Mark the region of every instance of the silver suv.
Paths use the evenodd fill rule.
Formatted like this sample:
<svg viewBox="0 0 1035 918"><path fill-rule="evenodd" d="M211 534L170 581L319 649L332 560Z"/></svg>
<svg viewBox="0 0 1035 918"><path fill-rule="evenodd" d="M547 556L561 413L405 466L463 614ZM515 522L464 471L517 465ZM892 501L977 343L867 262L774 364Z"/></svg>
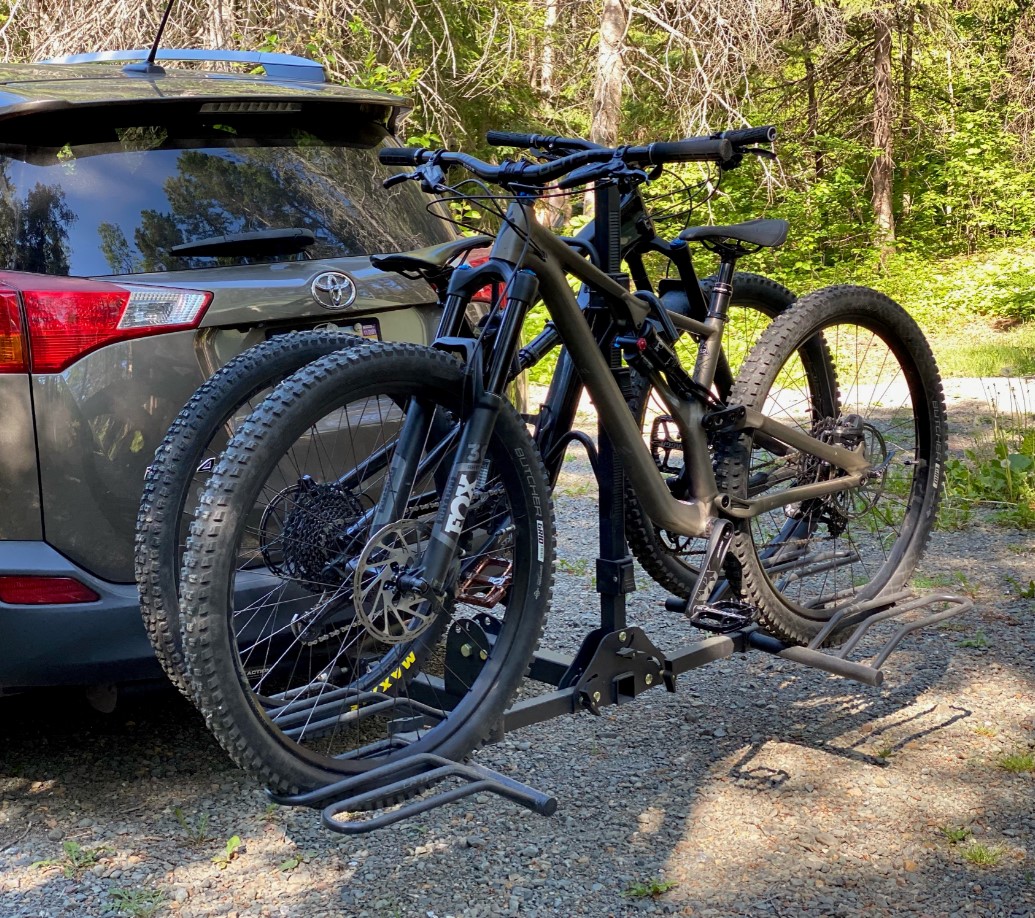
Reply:
<svg viewBox="0 0 1035 918"><path fill-rule="evenodd" d="M376 151L389 143L406 102L395 97L328 84L319 65L297 57L233 52L161 52L162 58L245 62L252 73L124 67L120 62L146 52L115 52L35 65L0 65L0 508L0 692L39 685L115 683L160 674L141 622L133 576L133 529L145 468L177 411L208 376L241 351L283 331L334 326L371 338L429 342L437 317L434 292L425 282L373 270L368 255L427 247L440 259L457 245L448 227L429 212L424 197L411 182L387 194Z"/></svg>

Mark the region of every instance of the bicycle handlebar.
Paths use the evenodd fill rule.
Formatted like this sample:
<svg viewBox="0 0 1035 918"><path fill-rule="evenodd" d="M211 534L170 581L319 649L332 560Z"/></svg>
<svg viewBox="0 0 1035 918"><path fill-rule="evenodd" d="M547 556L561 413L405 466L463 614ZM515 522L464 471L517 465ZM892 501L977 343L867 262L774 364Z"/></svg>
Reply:
<svg viewBox="0 0 1035 918"><path fill-rule="evenodd" d="M550 152L603 149L601 146L585 139L491 130L486 132L486 141L493 146L507 146L523 149L537 148ZM728 130L711 135L712 140L729 140L735 147L756 144L769 144L775 141L777 134L776 128L772 126L761 126L749 128Z"/></svg>
<svg viewBox="0 0 1035 918"><path fill-rule="evenodd" d="M601 149L601 146L585 139L504 131L489 130L486 134L486 142L495 146L508 146L523 149L538 148L550 151L561 149L572 151L594 149Z"/></svg>
<svg viewBox="0 0 1035 918"><path fill-rule="evenodd" d="M628 164L643 165L661 165L668 162L714 161L722 163L732 158L734 154L733 144L727 139L691 138L682 141L654 143L643 146L630 146L613 149L595 146L571 153L548 163L538 164L522 161L505 161L497 166L463 153L422 148L385 148L379 151L379 159L384 165L416 166L432 162L438 165L460 165L483 180L503 185L542 185L566 175L578 167L592 163L605 163L617 158Z"/></svg>
<svg viewBox="0 0 1035 918"><path fill-rule="evenodd" d="M386 147L379 151L378 156L380 162L385 165L398 166L415 166L424 161L418 157L429 151L425 148L400 148Z"/></svg>
<svg viewBox="0 0 1035 918"><path fill-rule="evenodd" d="M744 146L754 144L766 144L771 143L776 139L777 133L776 128L772 126L762 126L749 128L724 131L712 136L719 138L726 139L736 146Z"/></svg>

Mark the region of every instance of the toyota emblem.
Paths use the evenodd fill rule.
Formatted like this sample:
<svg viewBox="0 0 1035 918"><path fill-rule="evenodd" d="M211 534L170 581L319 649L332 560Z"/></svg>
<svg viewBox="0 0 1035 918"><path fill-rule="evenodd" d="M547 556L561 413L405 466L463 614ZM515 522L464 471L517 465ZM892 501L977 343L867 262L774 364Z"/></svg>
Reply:
<svg viewBox="0 0 1035 918"><path fill-rule="evenodd" d="M349 276L340 272L323 272L313 280L311 287L313 297L319 305L327 309L338 310L348 307L355 300L357 293L355 284Z"/></svg>

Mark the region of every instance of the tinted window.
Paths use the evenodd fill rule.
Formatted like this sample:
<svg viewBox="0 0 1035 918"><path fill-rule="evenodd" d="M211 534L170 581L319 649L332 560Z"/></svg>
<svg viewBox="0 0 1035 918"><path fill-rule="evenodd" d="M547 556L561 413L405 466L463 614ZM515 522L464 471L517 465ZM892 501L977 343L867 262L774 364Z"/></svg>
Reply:
<svg viewBox="0 0 1035 918"><path fill-rule="evenodd" d="M98 275L161 271L311 257L320 258L405 250L444 241L452 236L448 226L428 212L428 198L411 182L385 192L380 182L395 170L379 165L376 155L384 133L378 130L361 145L326 136L296 124L268 134L256 129L254 118L246 130L232 124L178 126L134 125L97 128L91 137L78 136L40 146L0 145L0 268L55 274ZM170 251L174 246L217 236L290 228L310 229L317 240L301 254L177 256Z"/></svg>

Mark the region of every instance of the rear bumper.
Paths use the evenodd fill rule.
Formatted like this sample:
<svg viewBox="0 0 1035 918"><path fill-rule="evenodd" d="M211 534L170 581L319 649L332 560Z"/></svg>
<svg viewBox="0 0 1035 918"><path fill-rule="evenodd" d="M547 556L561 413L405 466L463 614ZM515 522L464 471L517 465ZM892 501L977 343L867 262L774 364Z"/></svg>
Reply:
<svg viewBox="0 0 1035 918"><path fill-rule="evenodd" d="M63 605L11 605L0 602L0 687L3 691L42 686L79 685L147 679L163 675L142 624L136 585L105 582L85 572L46 543L35 541L0 541L0 574L38 574L74 577L93 589L100 597L97 602Z"/></svg>

